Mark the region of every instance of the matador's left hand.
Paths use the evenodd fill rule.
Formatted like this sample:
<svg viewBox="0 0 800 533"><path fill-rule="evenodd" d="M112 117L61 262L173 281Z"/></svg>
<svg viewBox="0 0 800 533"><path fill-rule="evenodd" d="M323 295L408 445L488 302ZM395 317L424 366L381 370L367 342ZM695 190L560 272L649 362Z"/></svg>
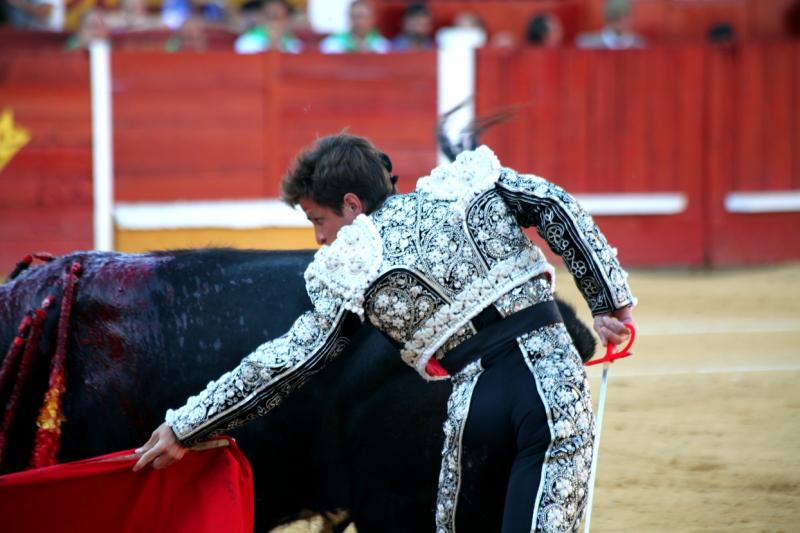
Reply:
<svg viewBox="0 0 800 533"><path fill-rule="evenodd" d="M593 327L600 339L601 343L605 346L610 342L616 345L626 342L630 334L625 324L634 324L631 307L626 307L612 312L595 315Z"/></svg>

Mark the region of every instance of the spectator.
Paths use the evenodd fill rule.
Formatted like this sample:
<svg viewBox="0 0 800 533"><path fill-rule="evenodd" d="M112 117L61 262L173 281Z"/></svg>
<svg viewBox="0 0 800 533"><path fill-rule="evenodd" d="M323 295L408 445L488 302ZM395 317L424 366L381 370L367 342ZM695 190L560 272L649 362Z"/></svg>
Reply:
<svg viewBox="0 0 800 533"><path fill-rule="evenodd" d="M163 0L162 21L164 25L173 30L180 28L186 22L195 14L199 14L205 23L220 24L227 23L228 15L226 8L226 0Z"/></svg>
<svg viewBox="0 0 800 533"><path fill-rule="evenodd" d="M108 39L115 33L132 32L159 29L164 27L159 18L148 13L145 0L122 0L118 11L107 11L97 8L91 9L84 14L75 33L68 38L64 48L68 50L86 49L93 39Z"/></svg>
<svg viewBox="0 0 800 533"><path fill-rule="evenodd" d="M721 23L716 23L709 27L707 34L707 39L710 44L718 46L726 46L733 45L736 39L734 27L730 24L726 22L719 22Z"/></svg>
<svg viewBox="0 0 800 533"><path fill-rule="evenodd" d="M164 0L162 10L162 22L169 28L175 30L179 29L190 17L192 13L192 6L189 0Z"/></svg>
<svg viewBox="0 0 800 533"><path fill-rule="evenodd" d="M119 9L104 14L105 23L112 32L119 31L139 31L165 28L158 16L153 16L148 12L146 0L121 0Z"/></svg>
<svg viewBox="0 0 800 533"><path fill-rule="evenodd" d="M290 28L291 22L291 6L284 0L264 0L260 10L260 20L249 28L236 39L235 50L239 53L245 54L262 52L268 50L274 50L291 53L299 53L303 47L302 43L292 32Z"/></svg>
<svg viewBox="0 0 800 533"><path fill-rule="evenodd" d="M487 40L487 35L484 24L478 15L472 12L459 12L453 19L452 26L440 28L436 34L436 41L438 46L442 48L479 48L485 45Z"/></svg>
<svg viewBox="0 0 800 533"><path fill-rule="evenodd" d="M403 31L392 40L392 50L397 51L422 50L432 49L435 45L432 37L433 27L433 15L427 6L422 3L410 4L404 13L403 20Z"/></svg>
<svg viewBox="0 0 800 533"><path fill-rule="evenodd" d="M341 33L346 32L349 28L348 11L352 0L308 0L306 4L306 14L310 28L314 33L322 35Z"/></svg>
<svg viewBox="0 0 800 533"><path fill-rule="evenodd" d="M110 36L110 30L107 25L102 13L96 9L91 9L83 15L76 31L67 40L65 44L65 49L70 51L87 49L91 41L98 39L108 39Z"/></svg>
<svg viewBox="0 0 800 533"><path fill-rule="evenodd" d="M208 37L206 33L206 24L202 13L194 13L189 16L165 43L165 50L169 52L205 52L208 48Z"/></svg>
<svg viewBox="0 0 800 533"><path fill-rule="evenodd" d="M561 45L563 37L563 29L559 18L551 13L538 13L530 19L526 29L526 40L529 45L547 47L556 47Z"/></svg>
<svg viewBox="0 0 800 533"><path fill-rule="evenodd" d="M256 26L264 23L264 0L245 0L232 15L231 20L230 27L237 35L241 35Z"/></svg>
<svg viewBox="0 0 800 533"><path fill-rule="evenodd" d="M339 53L366 52L385 53L391 50L391 43L375 29L375 13L373 5L367 0L355 0L349 8L350 31L334 34L324 38L320 44L320 50L324 53Z"/></svg>
<svg viewBox="0 0 800 533"><path fill-rule="evenodd" d="M65 0L6 0L5 5L5 18L10 25L20 28L54 31L62 31L64 27L65 11Z"/></svg>
<svg viewBox="0 0 800 533"><path fill-rule="evenodd" d="M606 26L598 32L586 33L577 36L576 47L587 49L620 49L645 48L646 42L643 37L631 31L630 26L631 21L629 0L607 0L604 11Z"/></svg>
<svg viewBox="0 0 800 533"><path fill-rule="evenodd" d="M464 12L460 12L456 14L453 20L453 27L462 28L472 28L481 30L485 35L486 31L485 26L479 15L473 12L466 11Z"/></svg>

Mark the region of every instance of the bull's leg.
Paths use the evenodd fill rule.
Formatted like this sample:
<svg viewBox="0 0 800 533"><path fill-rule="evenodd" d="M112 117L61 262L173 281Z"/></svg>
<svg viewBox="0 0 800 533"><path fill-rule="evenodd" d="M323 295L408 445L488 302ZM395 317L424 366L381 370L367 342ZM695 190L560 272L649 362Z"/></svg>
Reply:
<svg viewBox="0 0 800 533"><path fill-rule="evenodd" d="M566 328L581 358L584 363L592 358L594 354L596 346L596 341L589 327L579 319L574 309L567 303L556 296L555 300L558 306Z"/></svg>

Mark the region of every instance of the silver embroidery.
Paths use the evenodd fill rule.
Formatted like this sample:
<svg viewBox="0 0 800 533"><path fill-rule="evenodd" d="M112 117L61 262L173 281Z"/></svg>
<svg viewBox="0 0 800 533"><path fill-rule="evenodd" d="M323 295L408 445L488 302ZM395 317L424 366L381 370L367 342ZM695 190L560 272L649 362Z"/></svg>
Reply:
<svg viewBox="0 0 800 533"><path fill-rule="evenodd" d="M462 291L469 283L486 274L487 268L472 244L462 220L454 216L454 212L449 205L425 195L419 195L419 219L433 221L429 230L418 233L421 250L421 260L424 270L430 273L431 278L451 297ZM445 205L448 209L437 220L436 216Z"/></svg>
<svg viewBox="0 0 800 533"><path fill-rule="evenodd" d="M553 300L551 284L546 276L541 275L528 281L506 293L493 303L495 308L505 317L536 304L545 301Z"/></svg>
<svg viewBox="0 0 800 533"><path fill-rule="evenodd" d="M563 324L545 327L520 337L519 343L529 367L533 374L547 413L552 441L545 457L539 491L536 497L531 531L560 532L577 530L586 503L587 487L591 465L594 425L588 381L579 356L575 350Z"/></svg>
<svg viewBox="0 0 800 533"><path fill-rule="evenodd" d="M477 279L456 296L450 304L441 306L421 327L416 329L400 351L401 356L405 362L417 369L421 375L425 376L425 366L436 351L444 345L448 339L477 315L488 303L496 300L516 286L527 280L544 272L552 272L549 264L543 260L538 261L536 256L526 250L517 255L497 264L485 277Z"/></svg>
<svg viewBox="0 0 800 533"><path fill-rule="evenodd" d="M439 308L446 303L445 299L428 285L423 282L420 275L404 270L393 270L379 277L365 296L368 302L367 314L374 326L400 344L407 341L411 333L415 330Z"/></svg>
<svg viewBox="0 0 800 533"><path fill-rule="evenodd" d="M275 407L293 390L304 382L344 348L347 341L338 335L347 310L363 317L364 291L374 281L381 263L381 239L368 217L359 216L352 224L341 229L332 245L320 249L305 274L307 291L315 309L300 316L285 335L261 345L234 369L212 382L196 396L191 396L181 409L167 411L166 420L180 440L191 443L205 436L212 431L216 433L237 427Z"/></svg>
<svg viewBox="0 0 800 533"><path fill-rule="evenodd" d="M453 212L462 219L475 195L492 188L499 176L501 167L496 155L487 146L481 146L473 151L466 151L459 154L454 162L441 165L433 170L429 176L423 177L418 180L416 190L438 200L450 201Z"/></svg>
<svg viewBox="0 0 800 533"><path fill-rule="evenodd" d="M474 333L470 320L492 302L505 315L528 306L543 288L531 278L554 271L538 248L529 243L517 224L534 224L553 249L561 254L595 314L634 302L614 252L587 214L563 190L535 176L522 176L501 167L490 149L483 147L459 156L455 163L437 168L419 183L417 192L388 198L380 209L368 217L360 215L352 225L343 228L332 245L321 248L306 273L306 286L315 308L298 319L286 335L260 346L235 369L225 374L181 408L167 413L167 420L181 439L198 437L202 432L233 427L272 408L343 347L338 336L346 310L367 317L397 342L403 342L402 358L427 379L433 379L424 371L430 357L440 357Z"/></svg>
<svg viewBox="0 0 800 533"><path fill-rule="evenodd" d="M536 249L526 249L516 255L498 263L487 275L476 279L453 299L450 303L441 307L421 326L416 329L401 350L401 356L405 362L415 368L426 379L425 367L430 358L458 331L480 312L487 304L496 300L517 286L535 276L547 272L552 276L552 267L540 256L541 252Z"/></svg>
<svg viewBox="0 0 800 533"><path fill-rule="evenodd" d="M382 239L371 220L363 215L359 215L352 224L342 227L332 245L320 248L305 273L306 287L316 307L324 307L323 313L330 314L333 306L340 305L364 319L364 294L367 288L376 278L382 262Z"/></svg>
<svg viewBox="0 0 800 533"><path fill-rule="evenodd" d="M469 217L475 225L483 219L490 234L497 233L507 245L489 255L481 250L493 248L495 239L474 235L467 220L454 215L451 203L428 194L416 193L389 198L381 209L372 215L377 230L383 237L383 273L368 293L366 311L369 320L395 341L404 343L403 359L426 379L432 379L424 370L430 357L442 358L444 353L475 333L469 321L489 304L514 287L543 272L554 273L540 250L531 244L523 234L498 195L493 190L476 196L476 206L469 209ZM509 243L518 244L511 254Z"/></svg>
<svg viewBox="0 0 800 533"><path fill-rule="evenodd" d="M463 433L474 389L483 370L479 360L468 365L452 378L453 388L447 404L447 418L444 424L444 432L445 438L443 446L436 507L436 533L448 533L455 530L455 523L457 503L461 479L461 454Z"/></svg>
<svg viewBox="0 0 800 533"><path fill-rule="evenodd" d="M626 282L627 273L622 269L616 256L618 252L609 245L590 215L563 189L537 176L517 173L508 169L503 169L498 184L498 191L523 225L536 225L538 231L554 252L561 256L594 314L612 311L636 303Z"/></svg>
<svg viewBox="0 0 800 533"><path fill-rule="evenodd" d="M286 395L319 369L326 360L338 354L343 348L342 340L336 338L345 311L334 314L321 313L316 310L301 315L285 335L261 345L233 370L222 375L198 394L189 398L181 409L167 411L166 421L172 428L179 440L192 443L209 433L213 427L213 434L237 427L262 414L279 404Z"/></svg>
<svg viewBox="0 0 800 533"><path fill-rule="evenodd" d="M492 190L481 195L471 204L467 216L467 226L476 246L484 260L491 266L513 255L526 248L532 248L533 246L521 230L504 201L495 191Z"/></svg>

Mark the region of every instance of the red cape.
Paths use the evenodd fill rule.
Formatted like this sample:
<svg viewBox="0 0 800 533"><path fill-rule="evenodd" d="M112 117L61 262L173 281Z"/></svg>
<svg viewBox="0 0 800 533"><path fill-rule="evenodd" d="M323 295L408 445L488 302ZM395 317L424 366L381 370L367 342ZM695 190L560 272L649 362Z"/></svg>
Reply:
<svg viewBox="0 0 800 533"><path fill-rule="evenodd" d="M187 453L182 460L164 470L145 469L135 473L131 470L137 459L131 450L114 453L96 458L0 476L0 528L4 533L59 532L221 532L252 532L254 508L252 473L249 463L232 439L223 439L229 445L201 451Z"/></svg>

